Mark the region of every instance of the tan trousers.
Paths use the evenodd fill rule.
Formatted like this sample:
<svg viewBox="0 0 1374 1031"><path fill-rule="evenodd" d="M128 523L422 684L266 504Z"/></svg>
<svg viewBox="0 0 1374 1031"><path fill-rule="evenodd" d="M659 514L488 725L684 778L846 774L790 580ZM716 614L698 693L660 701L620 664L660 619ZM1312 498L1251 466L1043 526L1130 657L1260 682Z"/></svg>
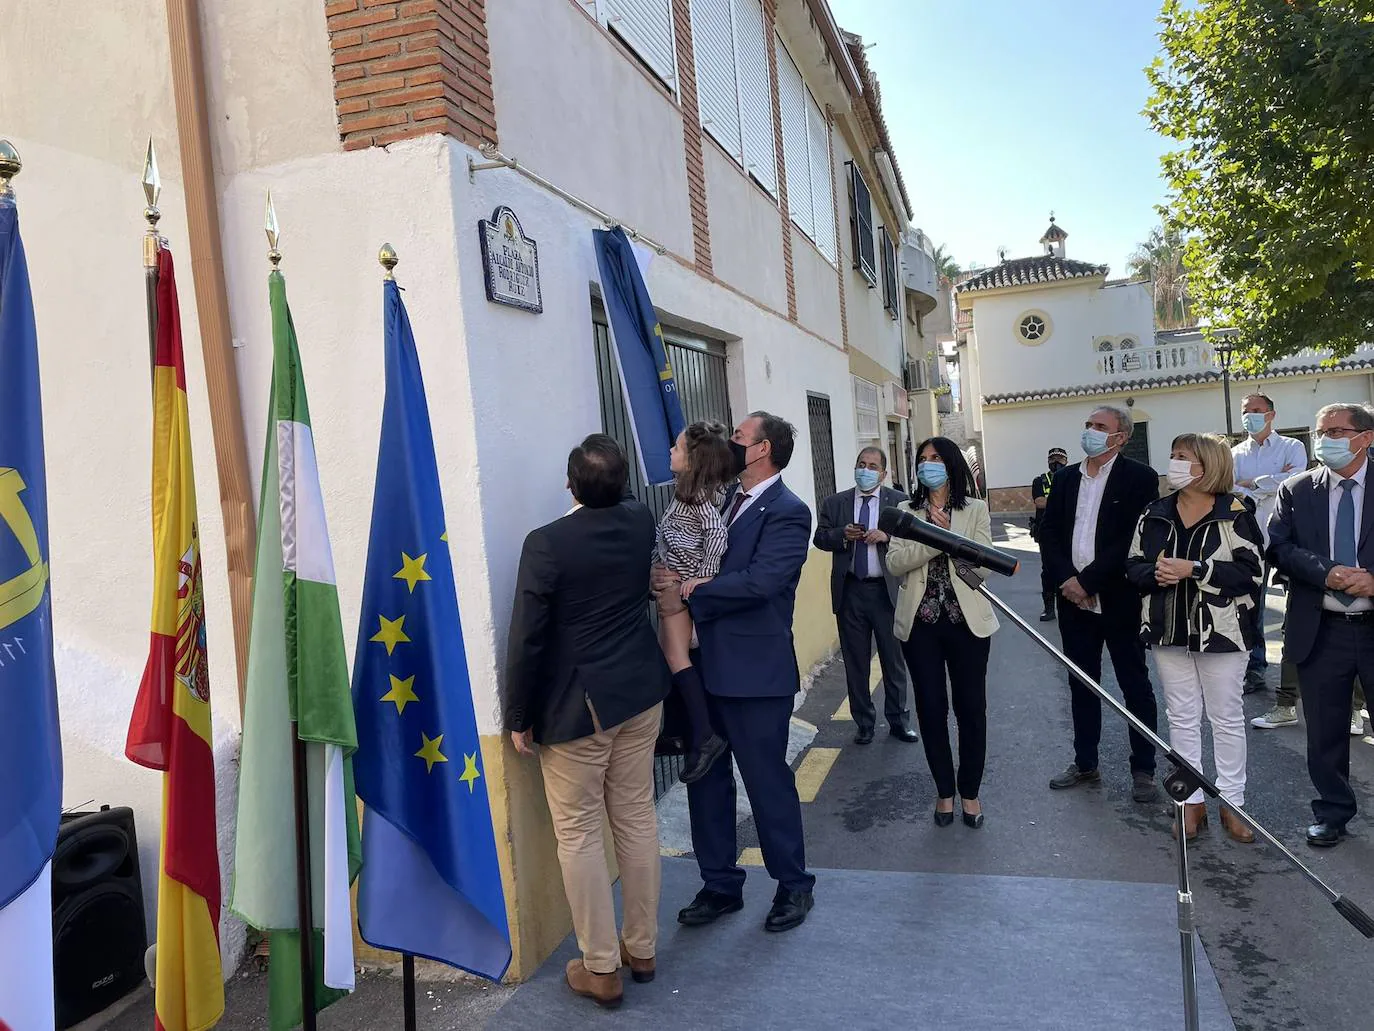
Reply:
<svg viewBox="0 0 1374 1031"><path fill-rule="evenodd" d="M588 971L609 974L619 968L620 960L610 877L603 836L603 822L608 816L621 879L624 917L623 938L630 956L644 960L655 956L661 872L653 784L653 755L661 718L661 703L617 726L577 740L541 747L540 758L546 795L558 844L558 854L578 942Z"/></svg>

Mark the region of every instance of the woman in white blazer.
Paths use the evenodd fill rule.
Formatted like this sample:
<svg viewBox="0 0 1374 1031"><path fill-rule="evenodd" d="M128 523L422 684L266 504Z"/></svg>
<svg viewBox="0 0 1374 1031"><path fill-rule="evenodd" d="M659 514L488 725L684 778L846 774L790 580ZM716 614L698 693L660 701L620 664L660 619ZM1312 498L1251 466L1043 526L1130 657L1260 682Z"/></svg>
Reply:
<svg viewBox="0 0 1374 1031"><path fill-rule="evenodd" d="M960 794L963 821L969 828L980 828L984 821L979 795L986 754L986 675L991 636L999 624L990 602L959 579L949 558L935 549L911 540L892 538L887 546L887 570L901 581L894 618L894 635L900 640L911 675L917 715L927 760L939 794L933 818L938 827L953 823L955 790ZM918 449L917 487L911 500L900 507L933 524L991 546L989 507L977 495L973 476L959 448L948 438L936 437L923 442ZM951 700L957 724L959 763L956 773L946 722Z"/></svg>

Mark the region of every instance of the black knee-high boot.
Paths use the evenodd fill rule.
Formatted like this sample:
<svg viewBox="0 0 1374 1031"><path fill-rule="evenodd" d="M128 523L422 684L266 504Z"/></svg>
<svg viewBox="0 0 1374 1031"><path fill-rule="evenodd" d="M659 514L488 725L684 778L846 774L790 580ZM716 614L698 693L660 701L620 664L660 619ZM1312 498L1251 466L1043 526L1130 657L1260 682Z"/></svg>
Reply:
<svg viewBox="0 0 1374 1031"><path fill-rule="evenodd" d="M680 776L683 783L691 783L701 778L724 752L726 747L724 740L715 734L711 726L705 691L699 672L694 666L689 666L673 675L673 682L684 702L687 712L690 731L688 761Z"/></svg>

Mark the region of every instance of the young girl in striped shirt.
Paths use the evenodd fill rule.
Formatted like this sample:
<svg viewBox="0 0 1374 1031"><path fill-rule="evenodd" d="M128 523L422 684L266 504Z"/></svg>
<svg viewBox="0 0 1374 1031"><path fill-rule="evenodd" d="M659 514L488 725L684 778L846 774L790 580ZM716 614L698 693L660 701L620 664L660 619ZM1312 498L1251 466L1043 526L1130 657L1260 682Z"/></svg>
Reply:
<svg viewBox="0 0 1374 1031"><path fill-rule="evenodd" d="M711 728L704 686L689 654L695 628L684 601L696 587L717 574L728 542L728 531L720 507L725 485L734 479L734 465L726 428L718 422L702 421L691 424L679 435L671 451L671 469L675 475L674 499L658 525L656 561L682 578L681 593L667 592L659 598L660 642L673 676L673 684L685 704L690 726L688 760L680 778L685 784L700 779L725 750L725 743Z"/></svg>

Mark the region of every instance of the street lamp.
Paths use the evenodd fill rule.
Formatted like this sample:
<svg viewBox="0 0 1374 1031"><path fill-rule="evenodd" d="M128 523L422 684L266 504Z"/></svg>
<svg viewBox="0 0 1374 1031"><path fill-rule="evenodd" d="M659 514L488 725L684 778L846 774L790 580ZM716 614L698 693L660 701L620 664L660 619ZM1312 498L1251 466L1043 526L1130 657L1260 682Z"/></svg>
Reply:
<svg viewBox="0 0 1374 1031"><path fill-rule="evenodd" d="M1224 341L1213 344L1213 351L1221 366L1222 373L1226 426L1226 432L1229 439L1233 434L1233 419L1229 386L1229 372L1235 349L1233 344Z"/></svg>

